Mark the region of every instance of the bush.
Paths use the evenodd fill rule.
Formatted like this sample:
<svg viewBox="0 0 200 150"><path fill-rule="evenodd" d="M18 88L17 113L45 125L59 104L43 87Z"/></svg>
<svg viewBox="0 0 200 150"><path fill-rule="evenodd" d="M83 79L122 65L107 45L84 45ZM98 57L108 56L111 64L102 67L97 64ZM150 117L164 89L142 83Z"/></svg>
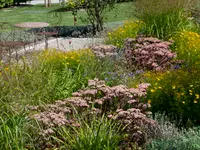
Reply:
<svg viewBox="0 0 200 150"><path fill-rule="evenodd" d="M149 102L150 102L152 107L151 109L153 113L158 112L166 113L171 119L175 119L178 124L180 121L180 125L188 126L195 125L199 125L200 123L200 114L198 113L200 108L200 87L199 82L200 84L200 78L199 76L200 70L192 69L193 68L186 69L182 69L176 70L178 68L174 68L176 69L161 73L148 73L144 74L145 78L147 78L147 81L152 84L151 85L150 89L148 91L147 98Z"/></svg>
<svg viewBox="0 0 200 150"><path fill-rule="evenodd" d="M6 6L9 6L13 4L13 0L1 0L0 3L0 8L2 8Z"/></svg>
<svg viewBox="0 0 200 150"><path fill-rule="evenodd" d="M140 28L141 28L142 22L140 21L128 21L127 23L126 21L122 27L119 27L113 31L108 33L108 37L106 43L108 44L112 44L118 47L122 48L124 45L124 40L127 38L134 38L136 37L138 33Z"/></svg>
<svg viewBox="0 0 200 150"><path fill-rule="evenodd" d="M170 123L169 119L163 115L158 114L157 113L155 118L156 120L159 124L160 133L158 137L152 140L146 147L147 150L161 150L159 149L166 150L172 149L177 150L187 150L191 149L192 150L196 150L200 149L200 143L199 145L200 135L200 128L191 128L187 130L185 129L178 129L175 125L175 124Z"/></svg>
<svg viewBox="0 0 200 150"><path fill-rule="evenodd" d="M17 3L18 4L24 2L22 3L26 3L28 1L32 1L30 0L1 0L0 3L0 8L2 8L6 6L7 6L7 7Z"/></svg>
<svg viewBox="0 0 200 150"><path fill-rule="evenodd" d="M176 34L173 38L174 42L175 40L174 46L174 50L177 54L177 59L181 59L186 61L188 66L192 67L194 65L199 63L200 57L200 35L198 33L194 32L187 31L183 31L181 32Z"/></svg>
<svg viewBox="0 0 200 150"><path fill-rule="evenodd" d="M77 6L76 2L73 0L71 0L67 1L63 0L61 4L62 8L64 8L64 10L69 11L71 11L75 9L78 9Z"/></svg>
<svg viewBox="0 0 200 150"><path fill-rule="evenodd" d="M5 0L1 0L3 1L0 1L0 8L3 8L4 7L6 3L5 4Z"/></svg>
<svg viewBox="0 0 200 150"><path fill-rule="evenodd" d="M136 37L138 38L134 39L129 38L125 40L125 48L124 48L127 66L127 67L135 69L140 68L138 69L149 70L156 70L158 71L165 70L173 66L172 61L173 58L176 57L176 54L171 52L170 45L172 44L171 42L163 41L160 40L156 38L148 37L147 38L141 37Z"/></svg>
<svg viewBox="0 0 200 150"><path fill-rule="evenodd" d="M14 0L14 4L26 3L28 1L32 1L30 0Z"/></svg>
<svg viewBox="0 0 200 150"><path fill-rule="evenodd" d="M147 0L139 0L141 1L136 1L136 6L137 14L138 18L142 20L144 23L144 25L142 29L143 33L148 36L152 36L163 39L167 40L168 39L176 32L186 28L189 28L191 24L189 20L188 19L188 15L186 11L187 8L192 4L196 2L195 0L191 2L188 0L181 0L183 1L175 0Z"/></svg>
<svg viewBox="0 0 200 150"><path fill-rule="evenodd" d="M121 85L110 87L106 85L104 81L96 79L88 81L88 87L72 94L73 97L67 98L63 100L56 101L56 103L38 107L34 107L30 106L31 111L35 111L39 112L31 117L34 118L41 124L43 130L41 131L43 136L47 136L55 132L48 132L53 130L51 128L56 128L60 126L68 126L66 125L75 126L81 126L77 121L77 115L81 114L83 116L90 118L92 114L98 116L106 115L110 119L119 123L124 127L123 133L127 135L125 139L123 139L126 147L132 147L132 144L139 146L145 143L147 138L154 136L157 125L155 121L147 117L149 113L147 109L150 107L148 104L142 103L139 100L145 98L147 88L150 84L139 84L137 88L133 88L129 89L125 86Z"/></svg>

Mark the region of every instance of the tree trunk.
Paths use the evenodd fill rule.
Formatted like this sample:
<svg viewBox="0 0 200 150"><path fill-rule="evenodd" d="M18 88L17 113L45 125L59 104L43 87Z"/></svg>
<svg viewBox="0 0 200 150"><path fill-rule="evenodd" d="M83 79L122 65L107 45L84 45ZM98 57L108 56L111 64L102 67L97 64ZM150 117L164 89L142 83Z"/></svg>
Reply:
<svg viewBox="0 0 200 150"><path fill-rule="evenodd" d="M102 31L103 29L103 23L100 13L101 6L99 5L101 5L100 2L101 1L95 0L95 6L94 4L95 10L95 14L97 27L97 31Z"/></svg>
<svg viewBox="0 0 200 150"><path fill-rule="evenodd" d="M45 7L48 7L47 2L47 0L44 0L45 4Z"/></svg>
<svg viewBox="0 0 200 150"><path fill-rule="evenodd" d="M48 0L48 7L51 7L51 0Z"/></svg>

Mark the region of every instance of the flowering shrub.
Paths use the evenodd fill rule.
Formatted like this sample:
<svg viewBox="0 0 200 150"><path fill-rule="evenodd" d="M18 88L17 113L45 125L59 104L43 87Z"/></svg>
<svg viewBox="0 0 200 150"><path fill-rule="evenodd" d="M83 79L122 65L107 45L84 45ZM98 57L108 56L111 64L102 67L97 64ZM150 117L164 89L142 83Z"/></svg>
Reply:
<svg viewBox="0 0 200 150"><path fill-rule="evenodd" d="M198 63L198 62L200 59L200 35L198 33L194 32L186 31L184 31L179 33L172 39L175 41L174 46L174 51L176 51L178 60L179 59L183 59L187 61L190 64Z"/></svg>
<svg viewBox="0 0 200 150"><path fill-rule="evenodd" d="M195 124L200 124L200 114L198 113L200 108L200 78L199 76L200 70L188 69L189 70L184 69L180 69L178 70L173 70L161 73L153 73L149 72L144 75L147 79L147 81L151 83L151 87L148 91L147 98L149 102L152 106L152 109L153 113L158 112L166 112L170 118L170 115L179 120L176 121L181 121L182 125L187 125L188 120L192 121Z"/></svg>
<svg viewBox="0 0 200 150"><path fill-rule="evenodd" d="M72 94L73 97L58 101L54 104L50 104L43 107L30 107L31 110L37 110L39 114L34 114L32 117L39 121L43 125L43 129L42 134L45 136L51 134L53 134L52 127L56 127L66 125L79 126L81 125L77 123L76 114L80 114L85 115L89 117L93 114L100 116L105 114L109 118L114 120L120 123L126 127L123 131L128 135L128 139L124 140L127 142L135 142L139 145L144 144L147 136L154 136L153 132L156 128L156 122L146 117L149 114L148 109L150 106L149 104L141 103L139 99L145 98L147 89L149 85L148 83L139 84L137 88L133 88L129 89L123 85L114 86L112 87L106 86L104 81L96 79L88 81L88 87ZM145 128L146 125L149 128Z"/></svg>
<svg viewBox="0 0 200 150"><path fill-rule="evenodd" d="M108 34L107 43L112 44L116 46L121 48L122 46L123 48L124 40L124 39L129 38L134 38L136 37L138 33L140 28L141 28L142 22L140 21L127 21L127 23L126 21L122 27L119 27L111 32L108 32Z"/></svg>
<svg viewBox="0 0 200 150"><path fill-rule="evenodd" d="M171 42L163 41L160 40L156 38L148 37L146 38L142 37L138 37L135 39L131 39L129 38L125 40L125 55L128 66L133 66L139 68L150 70L155 70L159 71L163 70L172 66L171 60L175 57L176 57L176 54L171 52L170 45L172 44Z"/></svg>

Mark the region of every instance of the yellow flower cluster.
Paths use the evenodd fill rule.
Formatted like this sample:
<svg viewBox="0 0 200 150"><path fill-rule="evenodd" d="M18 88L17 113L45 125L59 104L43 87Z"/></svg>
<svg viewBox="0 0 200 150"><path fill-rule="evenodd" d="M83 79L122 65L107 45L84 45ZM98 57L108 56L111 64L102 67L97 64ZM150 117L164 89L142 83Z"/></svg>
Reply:
<svg viewBox="0 0 200 150"><path fill-rule="evenodd" d="M193 62L198 63L197 59L198 61L200 57L200 34L199 34L195 32L184 31L174 37L176 45L176 51L178 55L179 59L184 59L191 60Z"/></svg>
<svg viewBox="0 0 200 150"><path fill-rule="evenodd" d="M92 57L94 56L93 52L89 49L84 49L86 50L76 50L70 51L65 53L65 63L67 64L71 64L72 62L74 63L79 62L77 63L81 62L85 62L87 58L85 59L82 57Z"/></svg>
<svg viewBox="0 0 200 150"><path fill-rule="evenodd" d="M83 57L93 57L94 55L90 49L85 49L83 50L74 50L67 52L63 51L51 50L47 50L43 51L39 57L40 60L44 60L45 62L49 62L53 63L51 62L59 63L59 62L63 64L64 65L73 65L78 64L85 61Z"/></svg>
<svg viewBox="0 0 200 150"><path fill-rule="evenodd" d="M49 61L54 60L56 59L61 60L65 58L65 54L64 56L65 52L61 51L53 50L48 49L50 50L45 50L40 53L39 57L40 59L51 60Z"/></svg>
<svg viewBox="0 0 200 150"><path fill-rule="evenodd" d="M152 95L156 95L160 93L161 92L173 94L175 99L176 99L183 104L187 104L192 98L192 102L195 104L199 103L200 97L198 89L199 85L199 82L197 81L193 82L193 83L186 87L184 82L183 81L187 82L186 77L186 76L190 75L188 74L182 70L176 70L178 71L170 72L158 72L160 73L149 72L145 73L144 76L146 79L151 85L149 92ZM178 75L182 75L182 77L177 77Z"/></svg>
<svg viewBox="0 0 200 150"><path fill-rule="evenodd" d="M108 44L112 44L118 47L122 47L124 42L124 39L129 38L134 38L136 37L138 32L141 27L142 23L142 21L128 21L126 22L125 22L123 26L119 27L111 32L108 32L108 37L107 42Z"/></svg>
<svg viewBox="0 0 200 150"><path fill-rule="evenodd" d="M185 31L181 33L180 36L180 40L182 40L185 44L186 47L185 48L189 50L195 50L199 49L200 51L200 35L198 33L194 32Z"/></svg>

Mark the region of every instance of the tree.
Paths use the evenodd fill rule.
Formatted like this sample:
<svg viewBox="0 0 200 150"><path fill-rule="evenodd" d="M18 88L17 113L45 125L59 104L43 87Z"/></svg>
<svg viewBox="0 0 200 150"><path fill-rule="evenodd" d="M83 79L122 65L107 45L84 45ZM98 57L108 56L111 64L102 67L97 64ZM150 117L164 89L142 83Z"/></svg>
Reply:
<svg viewBox="0 0 200 150"><path fill-rule="evenodd" d="M86 20L92 24L93 32L94 35L96 32L97 31L102 31L103 29L103 25L104 21L106 18L105 13L106 11L110 11L113 7L114 9L115 0L76 0L77 8L80 8L81 6L85 8L87 15L87 16Z"/></svg>
<svg viewBox="0 0 200 150"><path fill-rule="evenodd" d="M45 6L46 7L51 7L51 0L44 0Z"/></svg>

